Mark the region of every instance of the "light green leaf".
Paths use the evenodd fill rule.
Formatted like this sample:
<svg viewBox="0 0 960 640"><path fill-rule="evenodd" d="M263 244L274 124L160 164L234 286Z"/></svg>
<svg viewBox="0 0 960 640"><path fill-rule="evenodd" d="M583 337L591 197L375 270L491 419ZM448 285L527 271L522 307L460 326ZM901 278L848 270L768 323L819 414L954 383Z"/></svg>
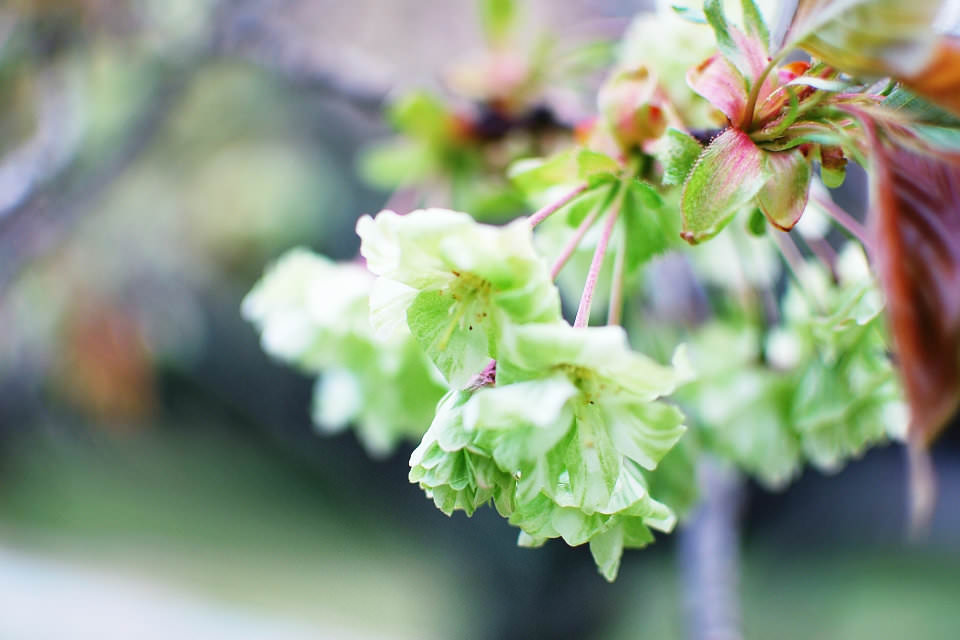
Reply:
<svg viewBox="0 0 960 640"><path fill-rule="evenodd" d="M766 49L769 40L746 36L735 27L728 24L723 7L723 0L705 0L704 5L704 15L714 32L719 50L723 57L736 67L746 82L748 88L756 81L766 64Z"/></svg>
<svg viewBox="0 0 960 640"><path fill-rule="evenodd" d="M621 207L621 215L626 236L626 271L631 272L651 258L679 244L681 220L674 208L665 206L658 193L647 184L635 179L631 179L624 184L627 191Z"/></svg>
<svg viewBox="0 0 960 640"><path fill-rule="evenodd" d="M922 98L898 84L894 88L883 101L884 106L897 111L907 117L914 123L919 124L951 128L960 128L960 117L953 114Z"/></svg>
<svg viewBox="0 0 960 640"><path fill-rule="evenodd" d="M854 74L911 76L921 71L928 61L938 38L931 37L931 27L942 5L941 0L914 0L908 3L901 0L806 0L799 4L785 39L785 49L800 47L832 66Z"/></svg>
<svg viewBox="0 0 960 640"><path fill-rule="evenodd" d="M747 35L763 43L764 47L769 47L770 36L769 31L762 15L757 5L754 0L741 0L741 5L744 21L744 25Z"/></svg>
<svg viewBox="0 0 960 640"><path fill-rule="evenodd" d="M666 132L657 145L656 156L663 168L663 185L678 185L683 184L703 150L699 142L687 133L671 127Z"/></svg>
<svg viewBox="0 0 960 640"><path fill-rule="evenodd" d="M736 60L743 56L730 32L730 28L727 22L722 0L705 0L703 10L704 16L714 32L718 48L724 57L732 62L746 75Z"/></svg>
<svg viewBox="0 0 960 640"><path fill-rule="evenodd" d="M269 354L306 372L320 375L314 394L312 414L319 429L324 432L342 429L350 424L367 450L374 455L385 455L403 438L421 436L443 391L437 380L439 375L414 343L406 328L385 337L375 331L370 323L368 296L372 294L373 275L357 263L339 264L297 248L278 260L244 300L243 313L261 332L262 345Z"/></svg>
<svg viewBox="0 0 960 640"><path fill-rule="evenodd" d="M570 227L577 227L596 207L607 207L614 196L614 189L612 185L602 185L585 191L564 207L562 214Z"/></svg>
<svg viewBox="0 0 960 640"><path fill-rule="evenodd" d="M716 235L736 213L752 201L770 177L764 154L744 132L729 128L711 142L701 155L685 182L681 203L684 221L682 235L688 242L697 243Z"/></svg>
<svg viewBox="0 0 960 640"><path fill-rule="evenodd" d="M517 13L516 0L481 0L480 5L483 28L488 41L494 44L500 44L508 37L516 21Z"/></svg>
<svg viewBox="0 0 960 640"><path fill-rule="evenodd" d="M533 158L519 160L510 165L507 173L508 177L517 188L528 196L535 196L553 187L575 185L579 178L579 169L576 153L573 149L557 153L547 158Z"/></svg>
<svg viewBox="0 0 960 640"><path fill-rule="evenodd" d="M369 182L372 186L390 189L420 181L430 174L435 168L435 158L429 147L416 141L402 139L383 142L364 149L360 157L359 170L365 181Z"/></svg>
<svg viewBox="0 0 960 640"><path fill-rule="evenodd" d="M415 91L402 96L389 107L386 118L395 128L411 137L433 144L445 143L450 137L451 133L449 108L437 97L423 91Z"/></svg>
<svg viewBox="0 0 960 640"><path fill-rule="evenodd" d="M586 149L582 149L576 155L576 159L578 171L578 176L583 180L609 175L612 180L614 174L618 174L621 170L621 166L618 162L606 154Z"/></svg>

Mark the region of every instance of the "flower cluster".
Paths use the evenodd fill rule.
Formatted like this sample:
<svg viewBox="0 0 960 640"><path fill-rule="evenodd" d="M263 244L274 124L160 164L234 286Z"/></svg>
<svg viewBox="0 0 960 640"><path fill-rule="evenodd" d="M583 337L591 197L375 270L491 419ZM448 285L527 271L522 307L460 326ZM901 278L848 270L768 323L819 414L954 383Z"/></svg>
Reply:
<svg viewBox="0 0 960 640"><path fill-rule="evenodd" d="M304 249L294 249L279 259L245 298L242 307L243 315L260 330L263 349L272 356L319 377L315 389L313 418L318 427L327 432L340 430L352 424L365 447L372 453L381 455L391 451L399 440L420 437L444 389L437 373L408 333L398 332L386 339L375 334L369 320L368 298L374 282L374 276L358 263L338 264Z"/></svg>
<svg viewBox="0 0 960 640"><path fill-rule="evenodd" d="M362 217L356 225L365 264L337 265L302 251L295 251L275 265L244 302L244 314L261 328L266 351L318 374L317 422L329 430L353 422L367 447L382 452L403 435L424 436L410 458L410 476L444 513L473 511L489 502L520 531L519 544L533 547L557 537L572 545L588 543L602 575L613 580L624 548L645 546L657 531L669 532L694 502L695 462L702 451L734 462L769 487L783 487L807 463L831 472L872 445L905 434L905 411L881 316L884 306L862 250L850 243L838 253L826 236L826 211L853 236L868 244L862 224L832 204L825 189L843 182L847 159L883 168L873 190L884 197L876 246L892 253L881 264L901 362L946 343L940 376L955 406L956 313L934 323L932 308L955 309L955 288L918 281L957 262L947 229L957 217L945 206L960 177L953 165L935 164L915 154L956 153L960 120L889 81L867 85L822 61L784 63L792 45L842 61L848 43L866 39L888 54L891 46L927 51L916 32L936 3L925 2L881 16L883 35L860 33L862 3L840 3L823 11L798 11L781 48L775 48L755 0L740 0L741 28L727 22L723 0L706 0L702 8L639 19L597 102L597 117L577 130L578 143L545 158L520 158L508 170L510 211L520 195L543 208L501 227L479 224L485 207L469 207L474 215L439 208ZM375 154L381 169L397 170L399 183L451 169L452 186L482 184L477 154L491 142L440 103L420 95L395 105L391 116L418 148ZM582 291L573 326L565 322L556 280L565 294ZM512 3L488 26L499 43L512 21ZM468 82L476 99L508 104L485 82ZM607 327L588 326L601 298L608 297ZM914 167L909 180L885 167L897 157ZM664 37L690 44L683 53L656 45ZM918 237L937 249L903 255ZM631 327L631 338L656 360L632 350L621 324ZM886 60L874 50L865 60L874 67ZM783 296L781 261L792 275ZM689 340L690 364L675 344ZM805 261L797 237L819 261ZM931 327L941 334L902 337ZM716 41L707 55L703 32ZM689 248L721 233L708 247ZM548 267L537 248L555 258ZM746 224L729 224L742 211Z"/></svg>
<svg viewBox="0 0 960 640"><path fill-rule="evenodd" d="M863 454L867 447L892 439L903 439L907 421L902 396L887 349L881 314L883 304L861 248L849 243L838 256L836 280L822 265L808 261L784 295L782 322L763 336L759 328L743 323L711 323L700 330L690 344L690 356L699 378L677 395L695 425L702 428L707 445L731 458L769 487L782 487L798 473L804 460L825 471L837 471L847 459Z"/></svg>
<svg viewBox="0 0 960 640"><path fill-rule="evenodd" d="M649 528L669 532L676 519L670 508L650 497L644 472L653 470L684 432L682 413L657 399L672 392L679 380L675 368L663 366L631 350L621 327L572 328L560 316L558 293L542 260L534 252L530 226L524 219L504 227L482 226L458 211L426 210L400 216L388 211L360 221L361 249L370 269L381 276L373 294L371 312L378 319L388 312L406 317L408 328L454 387L440 403L432 425L411 458L411 480L420 484L446 514L460 508L468 513L492 500L500 513L522 530L521 544L534 545L559 536L573 546L589 542L602 573L610 580L616 575L622 548L642 546L653 540Z"/></svg>

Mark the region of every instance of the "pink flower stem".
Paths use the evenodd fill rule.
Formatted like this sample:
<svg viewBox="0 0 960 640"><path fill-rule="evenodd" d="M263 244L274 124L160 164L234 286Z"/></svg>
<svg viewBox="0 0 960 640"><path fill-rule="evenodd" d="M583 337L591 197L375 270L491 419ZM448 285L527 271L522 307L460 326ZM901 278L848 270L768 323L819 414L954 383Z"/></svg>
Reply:
<svg viewBox="0 0 960 640"><path fill-rule="evenodd" d="M825 311L823 300L818 297L815 292L811 290L802 276L804 264L804 259L794 239L789 232L772 231L774 239L793 276L801 291L810 303L821 311Z"/></svg>
<svg viewBox="0 0 960 640"><path fill-rule="evenodd" d="M835 203L832 199L813 193L811 195L814 199L831 217L834 221L842 227L861 243L867 250L870 254L872 244L864 226L850 214Z"/></svg>
<svg viewBox="0 0 960 640"><path fill-rule="evenodd" d="M831 273L836 277L836 272L835 268L837 260L837 256L836 252L830 244L823 238L805 238L805 243L810 250Z"/></svg>
<svg viewBox="0 0 960 640"><path fill-rule="evenodd" d="M532 214L528 218L531 228L535 227L547 218L572 200L578 195L587 189L588 184L584 182L556 201L551 203Z"/></svg>
<svg viewBox="0 0 960 640"><path fill-rule="evenodd" d="M621 323L623 307L625 270L625 236L621 234L616 250L614 269L611 282L611 290L608 310L607 325L618 325Z"/></svg>
<svg viewBox="0 0 960 640"><path fill-rule="evenodd" d="M792 237L786 232L774 230L771 233L778 247L788 266L798 282L801 282L801 276L804 260Z"/></svg>
<svg viewBox="0 0 960 640"><path fill-rule="evenodd" d="M584 236L599 216L603 209L604 198L586 217L577 228L572 236L563 249L551 268L551 279L555 280L559 273L568 261L582 240Z"/></svg>
<svg viewBox="0 0 960 640"><path fill-rule="evenodd" d="M573 326L580 328L586 327L589 321L590 308L605 254L616 223L624 196L627 188L621 186L620 191L606 221L589 269L584 289L580 301L575 321Z"/></svg>

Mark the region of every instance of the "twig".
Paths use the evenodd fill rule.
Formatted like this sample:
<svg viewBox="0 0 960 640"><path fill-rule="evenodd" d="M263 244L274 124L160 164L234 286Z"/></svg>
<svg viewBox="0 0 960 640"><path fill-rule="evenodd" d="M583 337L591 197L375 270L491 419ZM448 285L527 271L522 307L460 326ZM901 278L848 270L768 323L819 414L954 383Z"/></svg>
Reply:
<svg viewBox="0 0 960 640"><path fill-rule="evenodd" d="M932 521L936 503L937 485L936 476L928 447L916 437L911 435L908 439L907 445L909 482L909 510L910 514L909 533L912 540L921 539L929 530Z"/></svg>
<svg viewBox="0 0 960 640"><path fill-rule="evenodd" d="M691 640L739 640L743 638L739 597L739 521L743 492L742 478L736 470L722 466L712 458L704 456L698 466L698 477L701 490L702 502L687 525L680 531L678 551L681 566L683 597L688 622L687 637Z"/></svg>

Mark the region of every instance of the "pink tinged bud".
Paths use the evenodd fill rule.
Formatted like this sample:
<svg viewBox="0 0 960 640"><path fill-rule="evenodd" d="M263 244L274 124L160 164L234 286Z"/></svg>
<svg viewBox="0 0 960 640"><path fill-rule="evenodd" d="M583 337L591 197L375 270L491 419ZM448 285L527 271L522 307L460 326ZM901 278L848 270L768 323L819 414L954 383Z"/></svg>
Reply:
<svg viewBox="0 0 960 640"><path fill-rule="evenodd" d="M772 225L787 232L797 224L806 207L812 175L811 164L800 149L793 149L789 151L766 153L765 160L771 177L757 195L758 206Z"/></svg>
<svg viewBox="0 0 960 640"><path fill-rule="evenodd" d="M630 71L619 73L606 83L599 93L599 109L618 144L625 150L642 146L645 142L660 137L666 129L667 121L664 109L664 96L658 89L657 78L643 66Z"/></svg>

